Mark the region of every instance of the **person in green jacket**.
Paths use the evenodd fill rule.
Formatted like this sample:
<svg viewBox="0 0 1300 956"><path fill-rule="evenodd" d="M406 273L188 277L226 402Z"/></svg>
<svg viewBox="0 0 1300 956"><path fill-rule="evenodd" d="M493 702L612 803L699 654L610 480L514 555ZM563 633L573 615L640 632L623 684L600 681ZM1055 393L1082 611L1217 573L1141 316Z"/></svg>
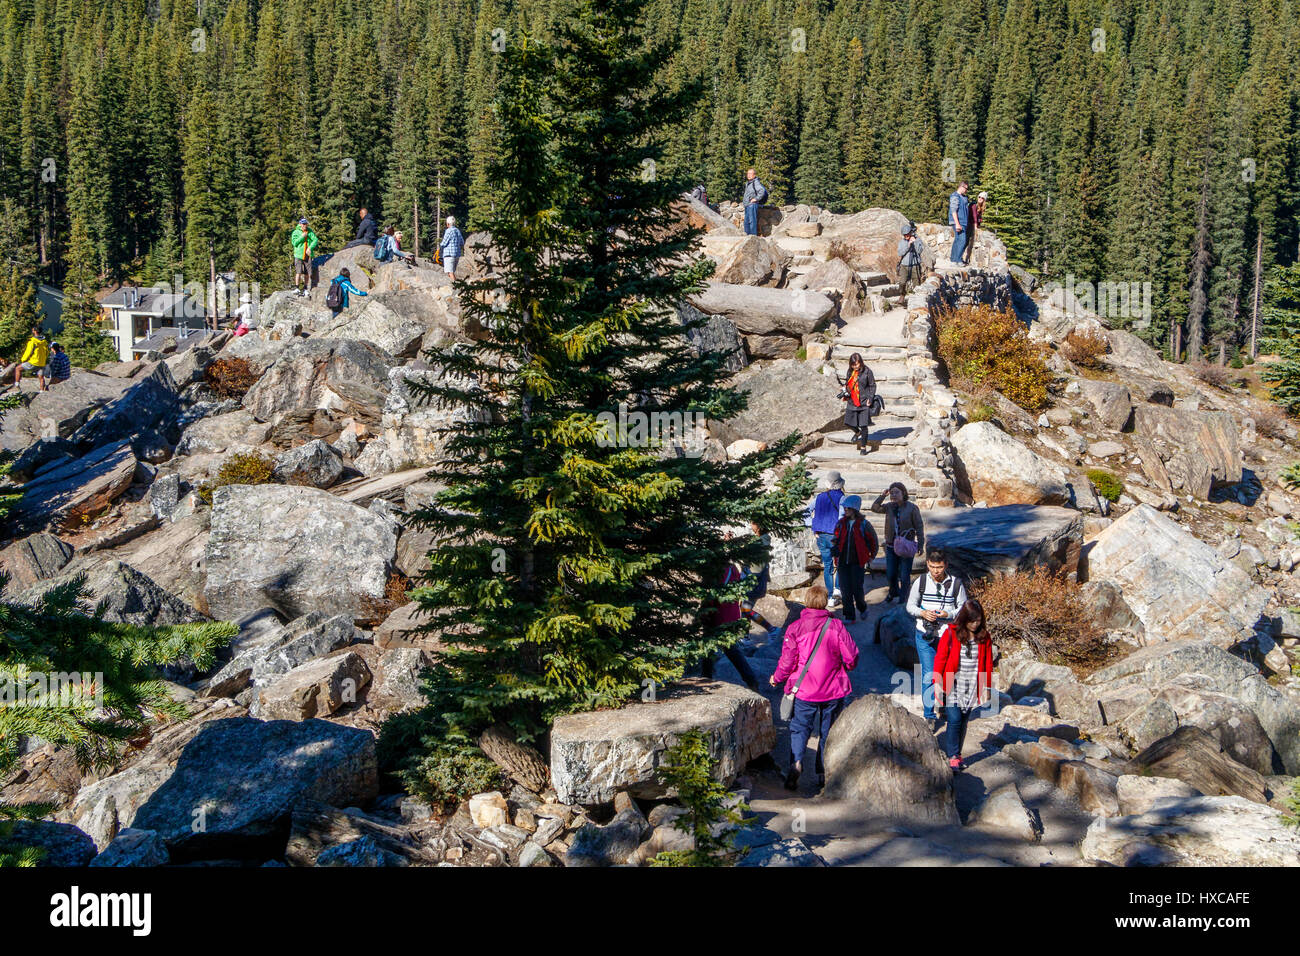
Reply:
<svg viewBox="0 0 1300 956"><path fill-rule="evenodd" d="M312 258L319 242L317 234L309 228L306 217L300 219L291 236L291 242L295 264L295 285L299 286L298 295L306 298L310 293L312 278Z"/></svg>

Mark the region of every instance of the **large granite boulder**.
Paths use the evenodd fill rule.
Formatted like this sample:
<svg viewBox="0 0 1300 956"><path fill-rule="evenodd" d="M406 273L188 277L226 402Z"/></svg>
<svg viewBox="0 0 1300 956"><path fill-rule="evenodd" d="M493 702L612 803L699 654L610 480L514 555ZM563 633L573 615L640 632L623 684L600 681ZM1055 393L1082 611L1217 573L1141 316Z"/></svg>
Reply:
<svg viewBox="0 0 1300 956"><path fill-rule="evenodd" d="M819 264L802 278L802 288L831 296L838 304L840 317L846 319L864 314L867 310L868 292L859 274L842 259L834 258Z"/></svg>
<svg viewBox="0 0 1300 956"><path fill-rule="evenodd" d="M264 443L270 437L271 427L257 420L247 411L241 409L230 412L207 416L192 423L184 429L176 449L176 455L223 454L237 446L255 446Z"/></svg>
<svg viewBox="0 0 1300 956"><path fill-rule="evenodd" d="M817 218L822 227L821 238L829 242L833 240L838 256L843 258L855 270L887 273L893 280L898 278L898 261L897 246L908 219L897 211L883 208L871 208L851 215L836 215L823 213ZM933 242L925 242L922 266L927 272L934 267L936 250Z"/></svg>
<svg viewBox="0 0 1300 956"><path fill-rule="evenodd" d="M133 438L148 432L166 433L173 430L181 412L181 399L170 368L160 361L147 374L132 380L127 390L92 417L69 437L73 443L87 450Z"/></svg>
<svg viewBox="0 0 1300 956"><path fill-rule="evenodd" d="M104 619L111 622L147 626L162 626L201 622L208 618L181 599L167 592L146 575L121 561L96 556L85 560L78 558L53 579L38 583L21 595L26 600L34 600L41 594L53 587L69 583L75 577L84 575L83 603L88 610L102 607Z"/></svg>
<svg viewBox="0 0 1300 956"><path fill-rule="evenodd" d="M306 663L364 640L348 614L329 616L316 611L283 625L268 607L241 617L237 622L240 629L231 642L229 659L208 679L207 692L215 696L234 696L250 686L261 687Z"/></svg>
<svg viewBox="0 0 1300 956"><path fill-rule="evenodd" d="M373 513L318 489L296 486L225 486L214 493L210 534L205 552L208 578L205 596L212 615L229 619L267 605L275 608L287 617L295 618L312 611L366 618L372 608L366 604L383 601L396 546L397 528L389 518Z"/></svg>
<svg viewBox="0 0 1300 956"><path fill-rule="evenodd" d="M707 315L688 303L683 301L676 306L682 323L698 323L687 330L687 339L699 354L712 353L721 353L726 356L723 367L731 372L737 372L745 366L746 362L742 341L735 326L723 316Z"/></svg>
<svg viewBox="0 0 1300 956"><path fill-rule="evenodd" d="M1078 382L1083 396L1092 404L1097 422L1108 429L1121 432L1131 430L1134 417L1134 402L1128 387L1118 382L1080 378Z"/></svg>
<svg viewBox="0 0 1300 956"><path fill-rule="evenodd" d="M779 289L708 282L702 292L690 297L691 304L705 314L723 316L732 322L740 332L750 335L765 335L780 334L799 338L825 326L835 314L836 306L834 301L822 293L805 290Z"/></svg>
<svg viewBox="0 0 1300 956"><path fill-rule="evenodd" d="M342 457L336 449L321 439L316 439L291 449L277 456L273 470L273 477L282 484L303 485L324 489L329 487L338 481L344 469Z"/></svg>
<svg viewBox="0 0 1300 956"><path fill-rule="evenodd" d="M1227 412L1206 412L1144 404L1137 407L1135 413L1135 433L1139 438L1138 446L1144 473L1161 490L1172 490L1207 500L1213 488L1235 484L1242 480L1242 462L1239 444L1239 430L1232 415Z"/></svg>
<svg viewBox="0 0 1300 956"><path fill-rule="evenodd" d="M172 771L151 793L125 825L156 831L168 847L173 860L270 858L280 856L293 806L309 799L340 808L365 805L378 794L378 777L373 734L316 719L300 721L262 721L245 717L208 722L182 750Z"/></svg>
<svg viewBox="0 0 1300 956"><path fill-rule="evenodd" d="M37 867L82 867L88 865L96 854L96 844L85 832L70 824L38 820L16 820L6 823L4 830L0 832L0 853L11 853L30 848L36 850L39 855L36 861Z"/></svg>
<svg viewBox="0 0 1300 956"><path fill-rule="evenodd" d="M389 388L380 423L381 457L378 462L367 458L368 466L362 469L368 475L389 473L438 463L449 437L442 430L481 414L463 407L444 406L420 391L420 385L439 383L443 373L437 369L393 368L389 374Z"/></svg>
<svg viewBox="0 0 1300 956"><path fill-rule="evenodd" d="M1248 574L1166 515L1147 505L1140 505L1107 527L1088 546L1085 559L1087 579L1107 581L1120 587L1124 602L1142 625L1142 639L1148 643L1203 637L1226 648L1252 637L1269 601L1269 593L1254 583Z"/></svg>
<svg viewBox="0 0 1300 956"><path fill-rule="evenodd" d="M129 441L124 440L114 444L105 445L80 458L43 472L24 485L19 499L11 508L9 518L19 528L35 528L55 524L73 527L102 513L131 486L136 476L138 463Z"/></svg>
<svg viewBox="0 0 1300 956"><path fill-rule="evenodd" d="M46 533L40 533L13 542L0 551L0 567L9 577L8 587L15 590L29 588L41 581L54 577L72 558L73 548L56 536Z"/></svg>
<svg viewBox="0 0 1300 956"><path fill-rule="evenodd" d="M636 798L656 799L674 794L657 775L665 750L674 744L680 734L697 728L707 736L717 779L729 785L750 761L770 751L776 740L769 701L761 695L730 683L688 679L661 691L653 702L636 702L617 710L598 711L562 716L552 724L550 761L552 782L561 803L600 804L611 802L618 791L626 791Z"/></svg>
<svg viewBox="0 0 1300 956"><path fill-rule="evenodd" d="M922 719L890 701L886 695L867 695L853 702L835 722L825 743L826 797L853 801L878 816L929 825L955 824L959 820L952 788L953 775L934 735Z"/></svg>
<svg viewBox="0 0 1300 956"><path fill-rule="evenodd" d="M0 419L0 447L7 451L21 451L41 439L68 438L93 415L121 397L132 384L131 380L105 376L74 368L68 381L45 391L38 391L34 378L24 380L19 390L27 404L7 411Z"/></svg>
<svg viewBox="0 0 1300 956"><path fill-rule="evenodd" d="M748 398L748 408L727 421L709 423L710 435L727 445L741 439L751 439L762 442L774 442L794 432L804 434L811 441L816 433L839 427L844 416L844 402L838 398L840 387L833 376L822 375L814 364L792 360L779 360L758 368L747 369L737 377L736 385Z"/></svg>
<svg viewBox="0 0 1300 956"><path fill-rule="evenodd" d="M388 372L393 363L393 357L378 346L358 340L311 338L291 343L244 396L243 405L258 421L277 423L286 417L324 410L370 423L377 423L388 394Z"/></svg>
<svg viewBox="0 0 1300 956"><path fill-rule="evenodd" d="M715 268L713 278L716 282L737 285L776 287L780 285L791 257L773 243L758 236L746 236L741 242L737 243Z"/></svg>
<svg viewBox="0 0 1300 956"><path fill-rule="evenodd" d="M344 707L357 702L373 678L370 669L359 654L350 651L307 662L272 680L258 691L249 710L251 716L267 719L301 720L316 717L328 717Z"/></svg>
<svg viewBox="0 0 1300 956"><path fill-rule="evenodd" d="M1065 508L1053 506L1005 505L1000 507L932 509L924 512L927 543L943 547L953 568L969 579L1002 572L1025 571L1041 566L1071 574L1077 570L1084 534L1082 513Z"/></svg>
<svg viewBox="0 0 1300 956"><path fill-rule="evenodd" d="M1062 505L1070 501L1070 490L1064 469L1042 458L1017 439L1005 433L991 422L983 421L966 424L954 434L952 441L957 454L956 476L960 485L968 489L972 499L992 505L1019 504L1044 505Z"/></svg>
<svg viewBox="0 0 1300 956"><path fill-rule="evenodd" d="M1237 796L1204 796L1158 801L1152 809L1139 815L1096 820L1088 829L1081 846L1082 857L1089 862L1120 866L1159 865L1208 867L1275 866L1300 866L1300 829L1287 826L1281 812Z"/></svg>
<svg viewBox="0 0 1300 956"><path fill-rule="evenodd" d="M336 323L322 330L320 334L330 338L362 341L372 343L396 358L413 358L429 328L424 323L404 317L395 311L379 295L365 300L365 304L354 314L342 313Z"/></svg>

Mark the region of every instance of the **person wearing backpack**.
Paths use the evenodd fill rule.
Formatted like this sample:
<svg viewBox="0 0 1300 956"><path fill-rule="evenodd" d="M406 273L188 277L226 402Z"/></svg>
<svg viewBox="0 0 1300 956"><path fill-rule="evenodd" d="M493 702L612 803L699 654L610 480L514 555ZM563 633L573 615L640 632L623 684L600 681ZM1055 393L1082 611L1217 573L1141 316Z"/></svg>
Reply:
<svg viewBox="0 0 1300 956"><path fill-rule="evenodd" d="M393 226L389 225L374 243L373 258L380 263L388 262L393 258L395 249L395 231Z"/></svg>
<svg viewBox="0 0 1300 956"><path fill-rule="evenodd" d="M827 609L828 597L825 587L814 584L808 589L805 608L798 619L787 627L778 665L770 680L772 687L785 686L780 716L790 721L790 762L784 785L789 791L797 788L809 739L815 734L819 739L815 765L819 787L825 783L824 756L828 734L835 720L843 710L852 688L849 674L857 664L859 653L858 646L842 623L831 616Z"/></svg>
<svg viewBox="0 0 1300 956"><path fill-rule="evenodd" d="M836 604L840 593L835 585L835 569L834 553L835 531L842 514L841 503L844 498L844 480L838 471L830 471L825 474L826 487L814 499L811 527L822 561L824 585L830 597L829 607Z"/></svg>
<svg viewBox="0 0 1300 956"><path fill-rule="evenodd" d="M325 304L331 311L336 318L350 303L350 294L356 294L365 297L369 294L360 290L353 285L350 280L350 271L344 267L332 281L326 295Z"/></svg>
<svg viewBox="0 0 1300 956"><path fill-rule="evenodd" d="M747 171L747 181L743 195L744 219L744 234L757 236L759 232L758 216L760 206L766 203L769 194L767 189L758 178L755 169L751 168Z"/></svg>
<svg viewBox="0 0 1300 956"><path fill-rule="evenodd" d="M947 721L945 745L950 767L956 773L964 768L961 754L967 727L973 711L990 703L994 654L991 636L986 626L984 609L978 600L970 599L963 604L954 621L945 628L939 640L934 666L934 691L937 704L945 709Z"/></svg>
<svg viewBox="0 0 1300 956"><path fill-rule="evenodd" d="M907 613L916 619L915 643L921 674L918 684L922 697L924 717L933 731L937 731L941 722L935 710L932 682L937 645L944 626L956 618L959 609L965 605L967 597L963 582L948 573L947 558L942 549L932 546L926 552L927 573L920 576L912 585L906 606Z"/></svg>
<svg viewBox="0 0 1300 956"><path fill-rule="evenodd" d="M902 601L909 590L913 558L924 549L924 524L920 510L916 504L910 501L908 492L902 482L894 482L876 499L871 508L872 512L885 515L885 542L886 574L889 589L885 602Z"/></svg>
<svg viewBox="0 0 1300 956"><path fill-rule="evenodd" d="M908 292L920 284L923 272L922 263L923 244L916 234L915 223L910 221L904 227L902 237L898 244L898 272L900 292L900 306L905 305Z"/></svg>
<svg viewBox="0 0 1300 956"><path fill-rule="evenodd" d="M861 513L862 501L859 495L849 495L842 500L843 515L836 526L834 534L834 554L843 604L844 621L853 622L856 614L865 615L864 577L878 551L878 542L874 529Z"/></svg>
<svg viewBox="0 0 1300 956"><path fill-rule="evenodd" d="M312 258L319 243L318 237L309 227L308 220L303 216L291 234L291 244L295 265L295 285L300 287L297 294L302 297L309 297L312 283Z"/></svg>
<svg viewBox="0 0 1300 956"><path fill-rule="evenodd" d="M949 198L948 223L954 230L954 238L950 256L951 263L962 264L965 250L970 237L969 224L970 202L967 195L969 187L967 182L962 181Z"/></svg>
<svg viewBox="0 0 1300 956"><path fill-rule="evenodd" d="M456 225L455 216L448 216L446 222L448 228L444 234L439 246L446 274L454 278L456 267L463 252L465 241L463 234Z"/></svg>

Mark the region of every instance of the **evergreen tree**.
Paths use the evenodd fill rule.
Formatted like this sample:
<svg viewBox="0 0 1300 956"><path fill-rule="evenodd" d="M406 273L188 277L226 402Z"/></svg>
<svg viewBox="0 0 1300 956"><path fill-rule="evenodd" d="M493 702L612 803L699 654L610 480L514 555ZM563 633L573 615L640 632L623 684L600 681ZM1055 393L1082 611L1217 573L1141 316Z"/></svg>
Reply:
<svg viewBox="0 0 1300 956"><path fill-rule="evenodd" d="M31 328L42 323L42 311L31 282L21 275L17 268L13 266L7 273L0 273L0 357L7 361L16 361L30 335Z"/></svg>
<svg viewBox="0 0 1300 956"><path fill-rule="evenodd" d="M696 233L666 228L685 182L647 174L645 160L659 161L663 137L694 104L688 96L667 94L658 82L672 51L671 42L642 42L634 0L577 0L560 19L554 47L518 39L503 56L500 162L492 169L503 195L491 224L501 277L461 284L461 308L490 332L473 346L429 355L448 371L449 382L426 387L431 397L469 410L448 441L451 463L435 472L449 487L415 518L440 538L418 594L445 646L425 680L430 703L422 712L389 722L387 752L412 751L403 762L409 785L444 796L467 784L447 780L446 767L467 767L479 731L502 723L522 739L536 739L558 714L621 704L644 687L677 678L691 662L736 639L735 626L710 624L706 605L718 595L725 560L762 560L763 545L750 534L728 539L723 531L751 516L776 535L793 531L809 482L791 470L775 492L764 492L759 475L789 454L797 435L739 462L715 463L661 446L638 425L623 430L619 415L728 417L743 407L743 397L723 385L725 355L695 352L674 306L708 271L705 263L685 270L674 264L695 245ZM689 439L682 427L666 444Z"/></svg>

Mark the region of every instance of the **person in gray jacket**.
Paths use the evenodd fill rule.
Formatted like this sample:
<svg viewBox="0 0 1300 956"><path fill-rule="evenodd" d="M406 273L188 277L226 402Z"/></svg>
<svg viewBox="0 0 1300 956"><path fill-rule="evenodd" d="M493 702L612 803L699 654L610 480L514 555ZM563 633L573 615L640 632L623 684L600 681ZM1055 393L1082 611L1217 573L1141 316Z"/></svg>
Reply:
<svg viewBox="0 0 1300 956"><path fill-rule="evenodd" d="M921 512L917 505L910 501L908 493L902 482L894 482L876 499L871 508L872 512L885 515L885 534L882 544L886 559L886 573L889 588L885 603L905 600L908 593L914 556L925 551L924 525ZM911 553L899 554L900 550Z"/></svg>
<svg viewBox="0 0 1300 956"><path fill-rule="evenodd" d="M767 202L768 190L758 178L755 169L751 168L747 172L747 181L742 200L744 208L744 231L746 235L758 235L758 211L760 206Z"/></svg>
<svg viewBox="0 0 1300 956"><path fill-rule="evenodd" d="M900 306L905 305L908 292L920 284L923 275L922 256L925 246L917 236L915 223L910 221L904 227L897 251L898 257L898 275L900 291Z"/></svg>

